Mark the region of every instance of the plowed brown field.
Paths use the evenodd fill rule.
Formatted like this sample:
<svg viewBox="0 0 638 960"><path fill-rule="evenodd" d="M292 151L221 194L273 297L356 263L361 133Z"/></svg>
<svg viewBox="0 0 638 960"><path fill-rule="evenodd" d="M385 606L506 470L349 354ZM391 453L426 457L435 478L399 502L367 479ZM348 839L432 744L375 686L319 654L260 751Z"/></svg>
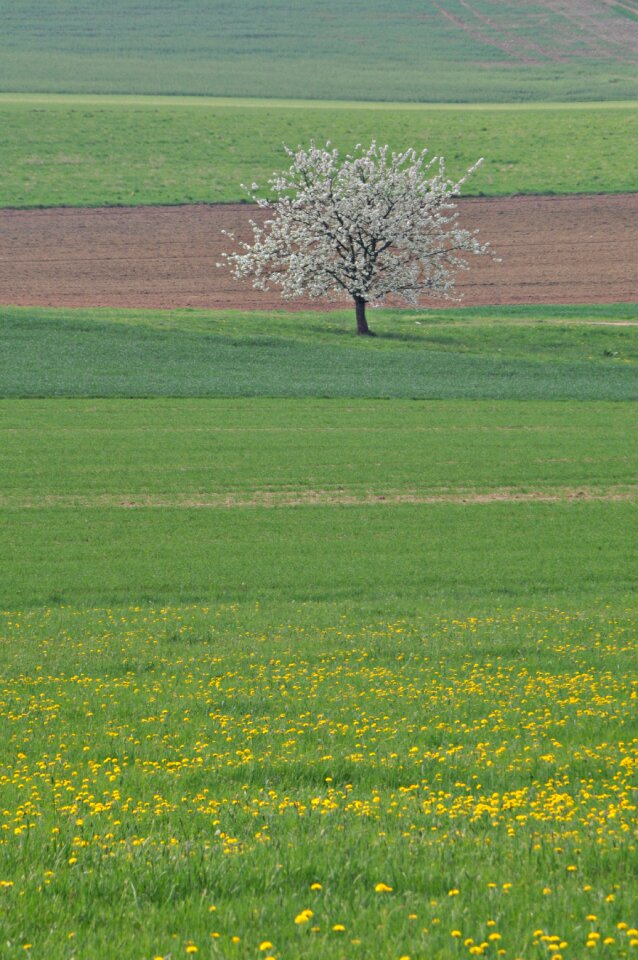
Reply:
<svg viewBox="0 0 638 960"><path fill-rule="evenodd" d="M272 309L284 306L277 292L261 293L214 266L229 243L221 229L233 230L238 238L250 240L249 218L259 219L260 210L244 205L198 205L194 206L86 209L0 210L0 303L17 305L94 306L164 308L192 307L209 308ZM502 263L478 258L459 278L458 289L467 305L621 302L638 300L638 194L615 195L465 199L459 202L461 224L470 229L480 228L481 238L489 241ZM296 300L292 309L313 305ZM326 309L326 303L314 302L317 309Z"/></svg>

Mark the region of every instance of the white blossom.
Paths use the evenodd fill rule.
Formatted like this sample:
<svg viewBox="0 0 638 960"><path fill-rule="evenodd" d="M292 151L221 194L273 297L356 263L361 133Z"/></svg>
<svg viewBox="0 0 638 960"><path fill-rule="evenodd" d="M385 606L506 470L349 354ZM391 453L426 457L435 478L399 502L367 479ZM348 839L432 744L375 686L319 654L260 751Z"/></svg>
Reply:
<svg viewBox="0 0 638 960"><path fill-rule="evenodd" d="M251 220L253 243L240 242L241 252L222 255L236 278L250 279L255 288L266 290L278 285L284 298L339 298L348 293L355 301L358 332L369 333L365 315L366 304L381 304L390 294L416 306L424 296L452 298L457 270L468 269L466 254L480 255L488 252L489 245L478 240L477 233L460 228L454 198L482 161L478 161L456 182L446 177L444 158L426 159L427 150L390 153L388 145L379 146L374 140L366 150L359 144L343 160L329 142L319 148L312 140L309 148L285 149L291 161L289 169L273 175L268 182L276 199L272 202L255 197L256 184L252 184L252 199L272 216L261 226Z"/></svg>

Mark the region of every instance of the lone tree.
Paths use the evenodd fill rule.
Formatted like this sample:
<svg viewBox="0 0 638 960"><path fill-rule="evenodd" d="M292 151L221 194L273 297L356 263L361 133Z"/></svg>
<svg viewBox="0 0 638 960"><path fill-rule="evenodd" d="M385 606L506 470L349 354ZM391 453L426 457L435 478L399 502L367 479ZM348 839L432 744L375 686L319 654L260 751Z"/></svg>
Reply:
<svg viewBox="0 0 638 960"><path fill-rule="evenodd" d="M253 287L267 291L272 283L280 288L284 299L303 297L336 299L348 293L354 300L358 334L373 335L366 320L366 304L380 304L390 294L416 306L424 295L451 299L457 270L468 268L463 254L485 254L489 245L480 243L475 233L458 227L454 199L481 161L471 167L457 183L446 177L443 157L426 160L426 149L419 153L411 148L402 153L389 153L389 146L379 146L374 140L366 150L360 145L342 160L330 143L318 148L312 140L309 149L285 150L291 160L289 169L270 177L269 184L277 199L272 202L255 197L256 183L251 188L252 197L262 209L274 212L261 226L251 219L253 243L239 243L243 251L223 255L235 277L252 279Z"/></svg>

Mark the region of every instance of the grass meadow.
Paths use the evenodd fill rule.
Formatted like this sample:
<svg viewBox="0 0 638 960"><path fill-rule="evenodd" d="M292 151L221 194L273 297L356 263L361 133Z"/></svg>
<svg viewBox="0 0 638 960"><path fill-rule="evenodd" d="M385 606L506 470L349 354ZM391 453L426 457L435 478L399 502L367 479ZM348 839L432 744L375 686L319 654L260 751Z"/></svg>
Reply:
<svg viewBox="0 0 638 960"><path fill-rule="evenodd" d="M626 958L637 955L638 662L636 637L637 304L376 312L373 342L353 337L351 312L282 314L0 308L0 956L37 960L404 960ZM451 176L487 157L466 191L477 195L632 191L638 135L635 73L621 37L612 56L596 53L596 38L542 4L519 5L515 23L504 4L474 0L479 29L467 34L413 0L388 22L388 0L358 4L141 3L23 2L5 6L0 41L0 207L241 201L241 183L262 182L285 161L280 145L330 139L343 150L376 137L397 149L425 145L447 157ZM636 20L628 3L607 5L596 32ZM237 100L102 96L128 94L210 94ZM400 105L389 101L468 101L475 107ZM468 18L468 4L449 2L448 13Z"/></svg>
<svg viewBox="0 0 638 960"><path fill-rule="evenodd" d="M0 89L15 91L193 94L380 100L436 101L589 100L635 97L637 91L631 35L638 17L633 3L609 3L597 10L595 24L568 3L559 10L541 1L511 8L493 0L446 0L445 8L404 0L398 6L388 0L370 0L345 6L337 0L307 0L303 4L272 0L267 5L251 0L237 0L232 5L219 0L182 0L179 6L165 2L114 0L102 8L83 0L21 0L20 6L2 3L3 29L0 44Z"/></svg>
<svg viewBox="0 0 638 960"><path fill-rule="evenodd" d="M635 887L636 653L635 620L616 602L594 611L583 601L571 608L502 610L495 604L489 615L364 618L346 601L327 606L289 603L277 613L253 604L18 609L3 614L2 732L9 755L3 769L3 954L8 957L163 958L434 958L631 957L636 951Z"/></svg>
<svg viewBox="0 0 638 960"><path fill-rule="evenodd" d="M0 397L280 397L549 400L634 400L638 398L638 305L629 303L591 306L527 306L414 311L374 310L369 321L379 336L369 342L353 336L353 311L282 313L183 310L172 311L88 309L2 308L0 315Z"/></svg>
<svg viewBox="0 0 638 960"><path fill-rule="evenodd" d="M166 98L124 98L22 97L0 96L1 162L0 206L25 207L66 205L83 206L243 201L249 197L240 184L256 181L265 187L269 176L287 163L282 146L329 140L345 152L374 138L398 149L427 146L433 155L445 155L450 176L459 176L482 155L486 161L464 188L467 195L503 195L521 193L583 193L620 192L636 190L634 158L638 147L638 111L634 103L546 106L418 107L414 105L277 103L272 101L172 101Z"/></svg>
<svg viewBox="0 0 638 960"><path fill-rule="evenodd" d="M638 953L635 895L638 738L636 616L636 305L377 313L375 341L354 338L350 313L278 315L2 309L0 548L0 899L3 957L55 960L175 960L192 956L221 960L375 958L395 960L626 958Z"/></svg>
<svg viewBox="0 0 638 960"><path fill-rule="evenodd" d="M0 564L3 607L56 603L85 605L154 602L352 602L398 613L425 608L526 602L543 605L572 596L630 598L635 581L637 551L634 525L636 492L635 404L619 402L562 403L501 401L177 400L16 400L3 403L3 549Z"/></svg>

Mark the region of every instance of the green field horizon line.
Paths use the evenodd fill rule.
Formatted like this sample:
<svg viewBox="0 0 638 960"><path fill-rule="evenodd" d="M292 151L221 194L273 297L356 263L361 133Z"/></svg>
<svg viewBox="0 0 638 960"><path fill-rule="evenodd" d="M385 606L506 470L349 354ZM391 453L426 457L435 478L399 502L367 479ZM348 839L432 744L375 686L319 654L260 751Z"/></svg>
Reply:
<svg viewBox="0 0 638 960"><path fill-rule="evenodd" d="M537 110L585 110L594 108L615 109L638 109L638 100L546 101L471 102L459 101L446 102L306 99L260 98L246 97L219 97L204 95L89 94L32 92L20 93L0 92L0 104L31 104L44 103L52 105L89 104L135 106L233 107L260 108L339 109L422 110L442 111L447 110L466 110L477 111L486 110L505 111L510 110L526 112Z"/></svg>

